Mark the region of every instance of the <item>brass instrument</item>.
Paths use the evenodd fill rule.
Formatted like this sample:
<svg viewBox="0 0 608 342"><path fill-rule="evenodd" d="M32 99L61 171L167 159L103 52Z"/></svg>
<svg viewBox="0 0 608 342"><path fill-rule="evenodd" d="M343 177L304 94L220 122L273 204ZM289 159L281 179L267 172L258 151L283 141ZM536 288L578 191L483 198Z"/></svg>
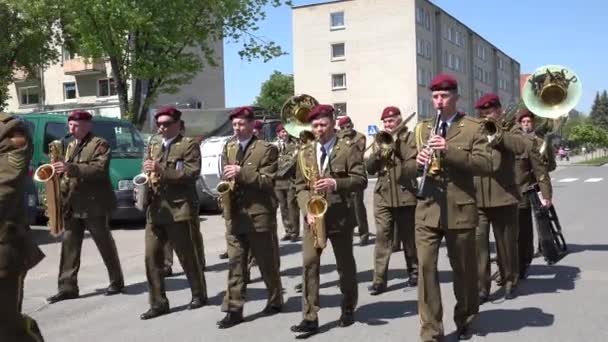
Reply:
<svg viewBox="0 0 608 342"><path fill-rule="evenodd" d="M425 186L428 175L435 175L439 173L441 169L440 161L440 157L436 151L432 151L431 155L428 161L424 164L422 175L418 179L418 191L417 196L422 197L425 192ZM441 113L441 109L438 109L434 120L433 127L429 135L427 142L423 144L422 137L422 133L420 125L417 126L415 134L417 146L419 152L423 149L428 148L430 140L433 136L437 134L439 128Z"/></svg>
<svg viewBox="0 0 608 342"><path fill-rule="evenodd" d="M223 209L224 219L229 220L232 216L232 205L233 195L235 188L235 181L232 177L232 179L225 179L219 182L216 188L217 193L218 191L220 204ZM226 147L227 149L227 165L232 165L237 163L236 159L238 148L238 141L232 144L228 143Z"/></svg>
<svg viewBox="0 0 608 342"><path fill-rule="evenodd" d="M283 123L285 129L292 137L299 137L302 131L311 131L311 125L307 121L308 114L313 107L319 104L315 98L306 94L291 96L283 105L281 111L281 120Z"/></svg>
<svg viewBox="0 0 608 342"><path fill-rule="evenodd" d="M374 136L374 140L372 144L365 149L364 154L371 148L372 148L373 153L380 153L380 158L386 160L391 158L393 152L394 146L393 144L396 138L396 136L405 125L415 116L416 116L416 112L413 112L394 129L392 133L389 133L385 131L380 131Z"/></svg>
<svg viewBox="0 0 608 342"><path fill-rule="evenodd" d="M516 122L517 114L523 104L523 100L518 101L520 102L513 103L506 108L503 112L502 119L500 123L495 118L487 117L483 118L483 129L487 136L489 141L492 142L504 132L508 132L512 129Z"/></svg>
<svg viewBox="0 0 608 342"><path fill-rule="evenodd" d="M310 192L310 197L306 205L306 212L315 218L314 224L310 225L310 228L313 235L314 243L314 247L318 249L324 249L327 244L327 237L324 216L328 208L328 203L323 194L314 190L314 185L320 178L320 173L314 148L303 149L299 154L299 162L300 170L303 176L308 181Z"/></svg>
<svg viewBox="0 0 608 342"><path fill-rule="evenodd" d="M149 203L150 191L156 191L158 184L159 179L155 172L149 172L145 173L141 173L135 176L132 181L134 185L134 193L135 207L139 210L143 212L148 204ZM146 160L152 160L152 140L160 135L156 134L149 137L147 148L147 153Z"/></svg>
<svg viewBox="0 0 608 342"><path fill-rule="evenodd" d="M61 184L60 175L56 171L52 164L64 160L64 155L63 142L60 140L53 140L49 145L49 157L50 163L41 165L37 168L34 174L34 180L45 184L45 195L44 199L45 209L45 214L48 219L47 225L52 236L57 237L64 231L64 226L63 215L64 211L61 197L60 182Z"/></svg>

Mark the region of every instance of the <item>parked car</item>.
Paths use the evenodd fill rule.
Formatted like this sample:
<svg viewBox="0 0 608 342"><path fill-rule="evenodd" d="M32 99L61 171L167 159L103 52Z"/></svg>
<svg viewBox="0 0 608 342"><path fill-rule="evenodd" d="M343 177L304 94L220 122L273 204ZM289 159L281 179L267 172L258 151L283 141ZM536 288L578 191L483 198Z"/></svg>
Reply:
<svg viewBox="0 0 608 342"><path fill-rule="evenodd" d="M117 207L110 217L114 220L138 220L144 217L143 213L134 207L133 188L132 178L140 172L144 150L144 141L136 128L128 121L112 118L94 117L93 132L94 134L107 140L111 148L111 157L109 170L112 186L117 198ZM48 144L54 140L62 140L65 147L69 141L67 123L67 114L37 114L24 114L19 116L26 121L32 135L34 143L34 150L32 162L32 168L34 169L43 164L48 163ZM43 183L35 182L37 195L36 202L39 216L43 215L44 211L43 201L45 192Z"/></svg>

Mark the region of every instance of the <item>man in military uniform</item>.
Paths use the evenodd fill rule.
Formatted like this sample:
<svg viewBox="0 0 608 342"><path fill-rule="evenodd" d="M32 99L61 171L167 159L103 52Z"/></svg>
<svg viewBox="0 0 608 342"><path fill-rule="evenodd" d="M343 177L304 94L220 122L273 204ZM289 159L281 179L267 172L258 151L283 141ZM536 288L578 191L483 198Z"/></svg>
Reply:
<svg viewBox="0 0 608 342"><path fill-rule="evenodd" d="M323 249L317 243L317 220L323 220L321 223L333 248L339 277L340 288L343 295L341 306L342 313L338 323L342 328L354 324L354 313L358 298L356 265L353 253L353 231L356 224L352 202L349 198L353 192L361 191L368 185L363 163L361 146L347 138L337 135L335 131L334 108L328 105L319 105L312 108L308 116L313 132L317 138L317 142L312 142L302 147L296 168L296 189L299 206L305 212L306 222L303 238L303 319L300 324L290 327L293 332L308 334L318 333L319 329L317 313L320 307L319 300L319 277L320 259ZM327 210L323 217L316 218L307 209L307 203L313 194L320 194L327 202ZM318 177L306 178L318 173ZM304 169L308 175L303 174Z"/></svg>
<svg viewBox="0 0 608 342"><path fill-rule="evenodd" d="M416 196L415 183L417 168L415 160L417 152L413 135L408 130L402 119L401 112L397 107L389 106L384 109L381 116L385 132L392 135L394 140L389 150L375 148L366 163L367 173L379 175L374 192L374 208L376 227L376 237L374 255L375 260L373 282L369 290L372 295L377 295L386 291L388 266L393 247L394 231L398 230L398 239L403 242L405 258L409 277L408 286L416 286L418 277L418 265L415 241L415 218Z"/></svg>
<svg viewBox="0 0 608 342"><path fill-rule="evenodd" d="M33 150L32 141L25 124L17 118L0 112L0 304L0 341L13 342L38 342L43 340L36 321L28 316L21 313L24 279L28 270L34 267L43 259L44 255L34 242L27 225L26 210L24 200L24 185Z"/></svg>
<svg viewBox="0 0 608 342"><path fill-rule="evenodd" d="M516 156L523 153L527 147L524 136L510 131L515 120L509 122L505 121L501 104L498 95L489 93L479 98L475 106L484 122L490 130L485 132L492 140L493 148L489 150L493 157L490 162L497 160L500 166L498 170L489 175L475 177L475 182L479 220L476 235L479 282L479 300L481 305L487 301L491 289L489 243L490 224L492 226L496 243L498 265L505 291L504 295L505 299L512 299L519 279L519 262L517 241L519 232L517 215L518 211L517 205L521 199L520 190L515 181L515 168Z"/></svg>
<svg viewBox="0 0 608 342"><path fill-rule="evenodd" d="M543 159L539 152L543 140L536 136L534 130L534 116L529 110L525 109L519 113L517 120L519 124L512 129L521 133L529 139L529 148L523 153L517 155L516 165L515 169L516 173L515 179L521 193L524 194L519 204L519 234L518 238L519 270L519 275L522 280L527 276L527 271L532 260L534 251L533 227L531 205L526 193L531 185L538 184L541 193L544 206L549 207L552 205L552 189L551 180L548 172L550 165L549 160Z"/></svg>
<svg viewBox="0 0 608 342"><path fill-rule="evenodd" d="M93 125L91 114L85 111L74 111L68 117L68 126L70 135L74 138L67 146L65 154L65 160L52 163L55 170L62 178L61 182L62 202L65 214L65 230L61 248L60 271L58 284L59 292L48 299L49 304L79 297L79 289L77 283L77 276L80 266L81 250L85 229L89 230L94 241L98 248L109 274L110 284L105 292L106 296L120 293L124 286L124 280L115 242L108 225L108 218L117 203L112 187L109 175L110 147L107 141L94 135L91 131Z"/></svg>
<svg viewBox="0 0 608 342"><path fill-rule="evenodd" d="M475 229L478 223L478 216L475 196L474 175L486 174L492 171L489 159L487 138L481 135L481 122L456 111L458 88L457 80L450 75L440 74L433 79L430 87L434 108L439 112L437 131L431 136L435 119L424 120L416 126L416 140L419 152L416 161L420 168L428 167L429 173L421 182L416 211L416 242L419 264L418 307L421 323L421 337L423 341L438 341L443 339L444 331L442 320L443 313L437 267L438 254L441 241L445 236L449 259L454 273L454 292L457 302L453 312L459 339L470 339L472 335L471 325L478 312L477 265L475 246ZM438 158L433 162L432 153Z"/></svg>
<svg viewBox="0 0 608 342"><path fill-rule="evenodd" d="M149 300L150 308L139 317L143 320L151 319L169 312L169 302L166 296L163 276L164 256L164 248L169 241L175 250L190 285L192 297L187 309L195 309L206 305L208 301L205 277L200 264L201 259L196 243L198 237L195 231L200 228L195 222L198 218L199 207L195 187L196 180L200 174L201 160L199 146L195 140L183 136L180 132L181 111L169 106L160 108L155 115L156 123L162 136L162 141L156 141L150 147L150 156L144 161L143 169L149 176L150 196L147 208L147 222L145 232L145 254L146 274L149 286Z"/></svg>
<svg viewBox="0 0 608 342"><path fill-rule="evenodd" d="M229 328L243 322L243 310L246 294L246 286L248 274L248 257L250 252L256 260L270 297L263 311L263 315L273 315L281 312L283 303L282 288L279 272L279 259L276 237L276 201L274 195L274 176L277 169L278 151L276 147L254 136L254 115L252 107L239 107L230 114L235 137L226 144L223 153L223 159L226 163L223 170L224 178L235 181L230 198L229 213L225 205L224 213L227 229L226 234L229 258L228 286L225 301L226 316L217 323L220 329Z"/></svg>
<svg viewBox="0 0 608 342"><path fill-rule="evenodd" d="M354 203L355 213L357 221L358 231L361 246L366 246L369 242L369 228L366 208L364 202L364 188L354 193L352 198ZM362 160L366 144L366 139L365 135L355 130L351 119L347 116L343 116L338 121L338 125L340 129L340 135L347 137L353 142L359 145L362 156L361 155Z"/></svg>
<svg viewBox="0 0 608 342"><path fill-rule="evenodd" d="M279 151L278 168L275 180L275 193L278 199L281 216L285 230L285 235L281 240L285 241L290 240L295 243L299 238L300 232L299 226L300 220L300 215L295 193L295 171L297 143L288 133L281 123L276 128L278 139L277 143Z"/></svg>

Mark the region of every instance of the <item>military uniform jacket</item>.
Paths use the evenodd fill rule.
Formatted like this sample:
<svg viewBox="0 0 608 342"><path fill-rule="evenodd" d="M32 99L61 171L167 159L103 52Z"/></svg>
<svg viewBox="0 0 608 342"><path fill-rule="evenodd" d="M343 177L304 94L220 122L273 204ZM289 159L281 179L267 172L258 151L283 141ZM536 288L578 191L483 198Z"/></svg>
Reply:
<svg viewBox="0 0 608 342"><path fill-rule="evenodd" d="M240 234L255 231L266 231L276 229L276 216L277 202L274 192L274 179L278 163L278 149L274 145L253 136L240 163L240 172L235 181L235 189L232 198L232 218L226 222L227 227L232 234ZM226 144L223 153L223 160L229 162L227 150L232 149L238 150L239 141L231 138Z"/></svg>
<svg viewBox="0 0 608 342"><path fill-rule="evenodd" d="M335 144L329 156L327 167L319 173L321 177L330 177L336 179L336 190L326 193L325 198L328 203L328 208L324 217L326 232L352 231L357 224L355 216L354 207L351 197L353 192L361 191L367 187L367 179L363 161L361 148L350 140L338 135ZM307 203L311 195L310 183L304 176L302 172L301 158L298 158L296 170L296 193L299 206L306 215ZM299 154L306 153L313 155L316 162L317 142L312 142L303 146Z"/></svg>
<svg viewBox="0 0 608 342"><path fill-rule="evenodd" d="M526 192L531 185L538 183L541 193L544 198L552 198L552 187L547 167L547 163L541 157L539 150L543 140L533 135L524 134L520 126L515 126L512 131L518 132L526 139L527 147L524 152L516 156L515 173L515 178L518 185L520 193ZM519 207L530 207L529 201L523 196Z"/></svg>
<svg viewBox="0 0 608 342"><path fill-rule="evenodd" d="M436 175L429 175L426 181L424 197L418 199L416 211L416 224L432 227L443 227L449 229L469 229L477 226L478 218L474 180L474 175L487 175L500 165L497 161L491 162L487 137L482 135L480 121L460 113L454 118L446 133L447 149L440 156L441 171ZM420 122L416 129L420 131L422 140L425 144L432 129L433 119Z"/></svg>
<svg viewBox="0 0 608 342"><path fill-rule="evenodd" d="M116 206L116 199L109 176L110 147L107 141L90 133L77 145L77 140L73 140L67 145L65 155L66 170L63 174L61 183L62 199L66 214L70 217L86 218L103 216L109 214Z"/></svg>
<svg viewBox="0 0 608 342"><path fill-rule="evenodd" d="M387 162L380 159L377 153L372 153L366 161L366 167L369 174L377 174L378 177L374 191L374 203L376 207L395 207L414 206L417 202L415 194L416 190L415 184L417 168L415 159L417 154L414 136L405 126L399 130L394 146L394 152L391 160Z"/></svg>
<svg viewBox="0 0 608 342"><path fill-rule="evenodd" d="M528 147L527 139L519 132L516 131L497 133L495 140L491 142L492 148L488 151L491 155L490 162L499 164L492 166L493 172L486 176L475 176L475 184L477 192L477 206L483 208L504 206L518 204L521 200L521 192L518 184L516 180L515 168L516 164L516 156L524 153Z"/></svg>
<svg viewBox="0 0 608 342"><path fill-rule="evenodd" d="M38 263L44 256L31 237L27 226L24 196L24 183L32 156L32 140L23 122L12 116L0 112L0 278L26 271Z"/></svg>
<svg viewBox="0 0 608 342"><path fill-rule="evenodd" d="M165 150L161 139L149 145L151 158L160 164L160 170L157 174L158 180L157 189L152 192L147 212L147 221L156 224L169 224L176 222L186 221L198 216L199 207L196 189L196 181L200 175L201 165L200 147L194 139L178 134Z"/></svg>
<svg viewBox="0 0 608 342"><path fill-rule="evenodd" d="M295 181L295 169L296 159L297 143L290 137L286 143L281 148L281 142L277 140L277 145L279 153L278 158L278 164L277 173L275 179L275 188L277 189L284 190L289 189L290 185Z"/></svg>

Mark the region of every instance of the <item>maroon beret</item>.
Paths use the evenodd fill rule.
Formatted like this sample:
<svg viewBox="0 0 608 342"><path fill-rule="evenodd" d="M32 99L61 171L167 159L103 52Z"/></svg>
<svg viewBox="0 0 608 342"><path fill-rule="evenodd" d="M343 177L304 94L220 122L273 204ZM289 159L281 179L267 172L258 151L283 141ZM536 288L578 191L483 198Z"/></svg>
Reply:
<svg viewBox="0 0 608 342"><path fill-rule="evenodd" d="M258 131L262 130L263 126L263 122L259 120L255 120L254 123L254 129L257 129Z"/></svg>
<svg viewBox="0 0 608 342"><path fill-rule="evenodd" d="M92 115L89 112L85 111L75 111L71 113L70 113L68 117L68 121L89 121L92 119Z"/></svg>
<svg viewBox="0 0 608 342"><path fill-rule="evenodd" d="M388 106L382 111L381 120L383 120L386 118L397 115L401 115L400 109L394 106Z"/></svg>
<svg viewBox="0 0 608 342"><path fill-rule="evenodd" d="M521 122L522 119L526 117L528 117L533 120L534 120L534 114L526 108L522 108L517 115L517 122Z"/></svg>
<svg viewBox="0 0 608 342"><path fill-rule="evenodd" d="M164 115L172 117L175 121L177 121L181 119L181 111L180 111L176 108L172 106L164 106L160 108L159 108L156 113L154 117L156 120L159 117Z"/></svg>
<svg viewBox="0 0 608 342"><path fill-rule="evenodd" d="M458 88L458 83L456 79L452 76L448 74L439 74L431 81L430 86L430 91L449 90L454 90Z"/></svg>
<svg viewBox="0 0 608 342"><path fill-rule="evenodd" d="M497 107L501 106L500 100L498 96L496 94L492 93L488 93L479 98L475 105L476 110L477 109L485 109L490 108Z"/></svg>
<svg viewBox="0 0 608 342"><path fill-rule="evenodd" d="M235 118L253 119L254 117L254 110L252 107L248 106L243 106L245 107L241 107L237 108L230 113L229 118L231 121Z"/></svg>
<svg viewBox="0 0 608 342"><path fill-rule="evenodd" d="M275 132L278 133L285 129L283 125L284 124L279 123L275 128Z"/></svg>
<svg viewBox="0 0 608 342"><path fill-rule="evenodd" d="M348 116L343 116L339 118L338 122L338 126L342 126L353 122L351 120Z"/></svg>
<svg viewBox="0 0 608 342"><path fill-rule="evenodd" d="M307 117L307 122L311 122L316 119L323 117L329 117L333 119L334 112L334 108L330 105L326 105L320 104L312 108Z"/></svg>

